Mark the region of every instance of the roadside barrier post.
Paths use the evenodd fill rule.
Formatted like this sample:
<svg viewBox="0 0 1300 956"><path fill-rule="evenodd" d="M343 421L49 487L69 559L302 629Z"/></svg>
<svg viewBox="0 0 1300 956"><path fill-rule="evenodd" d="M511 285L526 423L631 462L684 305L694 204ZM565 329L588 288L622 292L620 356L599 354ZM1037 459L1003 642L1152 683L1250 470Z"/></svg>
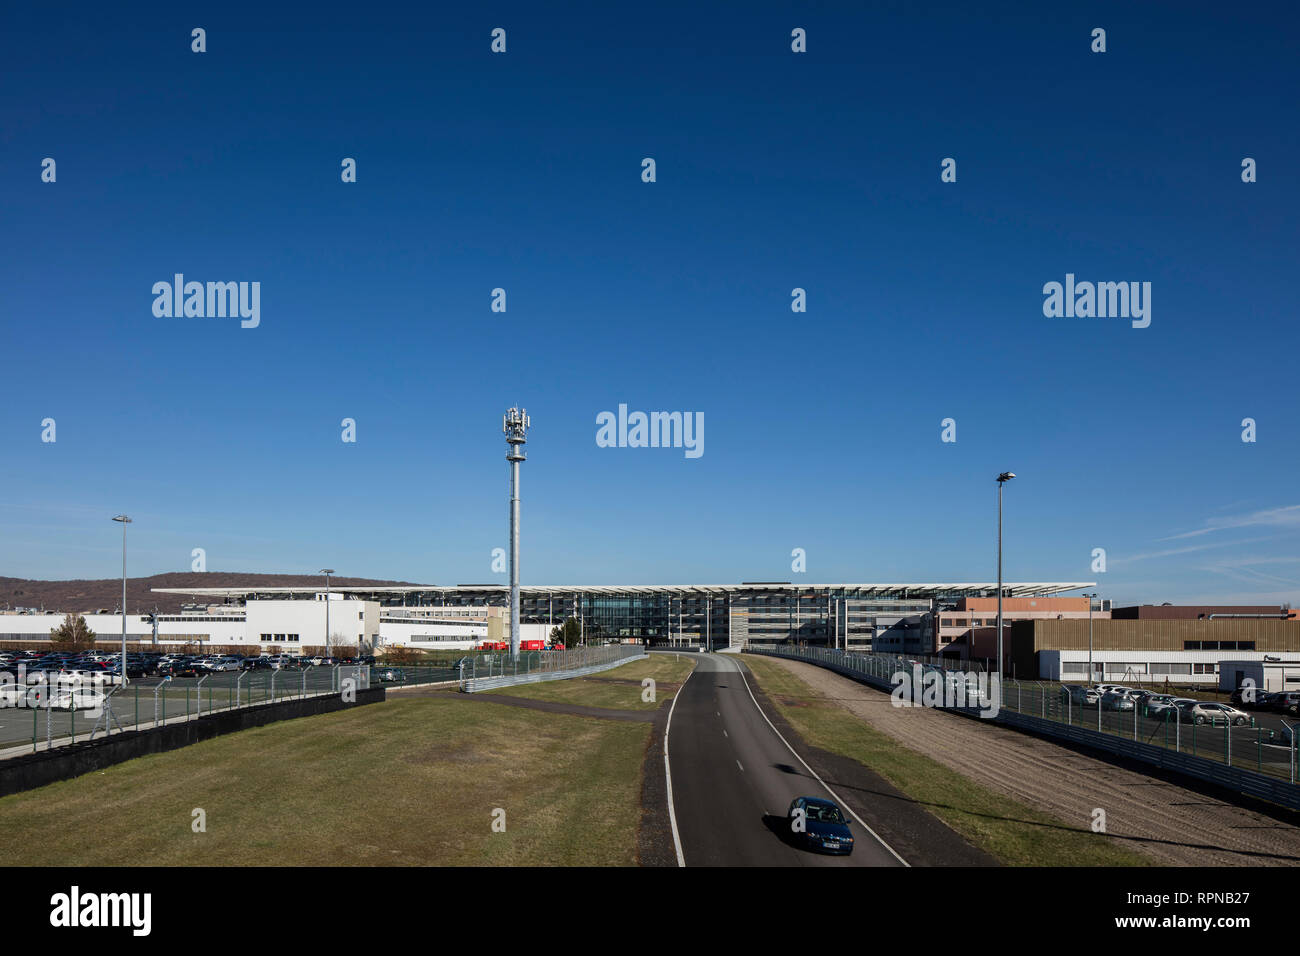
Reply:
<svg viewBox="0 0 1300 956"><path fill-rule="evenodd" d="M1135 701L1133 710L1134 712L1133 737L1134 741L1138 741L1138 707Z"/></svg>
<svg viewBox="0 0 1300 956"><path fill-rule="evenodd" d="M1072 696L1067 690L1067 724L1072 726Z"/></svg>
<svg viewBox="0 0 1300 956"><path fill-rule="evenodd" d="M52 747L52 695L48 681L45 687L47 718L47 751Z"/></svg>
<svg viewBox="0 0 1300 956"><path fill-rule="evenodd" d="M69 707L70 717L71 742L75 745L75 716L76 710L75 691L73 691L74 696L70 700L70 709Z"/></svg>
<svg viewBox="0 0 1300 956"><path fill-rule="evenodd" d="M201 716L201 692L204 682L208 680L211 674L207 674L198 681L196 687L196 716Z"/></svg>
<svg viewBox="0 0 1300 956"><path fill-rule="evenodd" d="M1225 720L1225 762L1231 767L1231 720Z"/></svg>
<svg viewBox="0 0 1300 956"><path fill-rule="evenodd" d="M302 695L305 699L307 692L307 673L304 669L302 676Z"/></svg>
<svg viewBox="0 0 1300 956"><path fill-rule="evenodd" d="M138 682L135 686L135 693L134 714L135 712L134 726L138 727L139 723L139 685Z"/></svg>
<svg viewBox="0 0 1300 956"><path fill-rule="evenodd" d="M275 700L275 681L278 671L272 669L270 677L270 699L273 704Z"/></svg>
<svg viewBox="0 0 1300 956"><path fill-rule="evenodd" d="M185 689L186 719L188 721L190 715L189 698L189 689L187 686Z"/></svg>

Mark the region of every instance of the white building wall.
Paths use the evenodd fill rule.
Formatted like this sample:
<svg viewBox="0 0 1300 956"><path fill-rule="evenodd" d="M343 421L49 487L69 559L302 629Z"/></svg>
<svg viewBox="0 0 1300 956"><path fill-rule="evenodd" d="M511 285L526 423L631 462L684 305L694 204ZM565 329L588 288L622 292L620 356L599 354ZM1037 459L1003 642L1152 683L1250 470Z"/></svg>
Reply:
<svg viewBox="0 0 1300 956"><path fill-rule="evenodd" d="M402 646L433 647L468 650L487 638L488 627L486 621L447 621L433 620L397 621L390 619L380 619L379 630L381 647Z"/></svg>
<svg viewBox="0 0 1300 956"><path fill-rule="evenodd" d="M159 644L200 643L222 645L244 644L244 617L236 615L200 615L160 614L159 631ZM48 641L51 631L62 625L65 614L0 615L0 641L19 640ZM120 642L122 633L122 616L118 614L84 614L87 625L95 634L100 648L115 641ZM140 615L127 615L127 641L131 644L150 644L153 640L153 625Z"/></svg>
<svg viewBox="0 0 1300 956"><path fill-rule="evenodd" d="M247 643L257 643L265 650L282 650L291 654L303 646L324 647L326 643L326 602L321 594L319 600L257 600L245 602ZM331 594L328 606L330 645L341 644L345 645L370 644L373 636L379 633L379 604Z"/></svg>
<svg viewBox="0 0 1300 956"><path fill-rule="evenodd" d="M1269 657L1280 658L1280 661L1270 662L1242 659L1224 660L1219 663L1219 689L1227 691L1236 690L1246 678L1251 679L1257 689L1267 692L1300 691L1300 654L1270 653Z"/></svg>
<svg viewBox="0 0 1300 956"><path fill-rule="evenodd" d="M1094 668L1104 667L1104 676L1099 672L1094 680L1120 683L1163 684L1167 678L1170 683L1218 685L1219 679L1219 664L1225 660L1223 650L1198 651L1107 650L1092 652ZM1088 650L1043 650L1038 653L1040 679L1075 683L1087 683ZM1233 660L1263 661L1265 656L1300 660L1300 655L1271 652L1253 652L1233 651Z"/></svg>

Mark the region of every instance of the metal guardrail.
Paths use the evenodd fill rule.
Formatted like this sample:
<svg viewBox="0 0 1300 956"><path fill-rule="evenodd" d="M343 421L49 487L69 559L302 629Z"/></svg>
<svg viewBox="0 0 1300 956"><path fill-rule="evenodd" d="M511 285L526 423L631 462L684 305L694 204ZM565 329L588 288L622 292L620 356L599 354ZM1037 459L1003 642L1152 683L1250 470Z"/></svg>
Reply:
<svg viewBox="0 0 1300 956"><path fill-rule="evenodd" d="M1285 747L1265 743L1261 727L1210 726L1207 731L1175 719L1155 719L1141 715L1136 707L1129 712L1077 706L1059 685L1015 680L999 684L1000 705L990 721L1042 736L1056 738L1133 759L1300 811L1298 735L1293 731ZM890 693L897 685L895 674L913 672L913 667L945 676L966 670L916 663L914 658L869 654L852 654L820 648L749 648L745 652L813 663ZM944 707L969 718L982 716L978 707ZM1270 760L1264 761L1267 746Z"/></svg>
<svg viewBox="0 0 1300 956"><path fill-rule="evenodd" d="M631 661L648 657L642 645L617 644L598 647L582 647L561 651L525 652L513 657L508 654L480 654L470 658L463 666L460 678L460 690L467 693L481 692L507 686L571 678L607 670Z"/></svg>

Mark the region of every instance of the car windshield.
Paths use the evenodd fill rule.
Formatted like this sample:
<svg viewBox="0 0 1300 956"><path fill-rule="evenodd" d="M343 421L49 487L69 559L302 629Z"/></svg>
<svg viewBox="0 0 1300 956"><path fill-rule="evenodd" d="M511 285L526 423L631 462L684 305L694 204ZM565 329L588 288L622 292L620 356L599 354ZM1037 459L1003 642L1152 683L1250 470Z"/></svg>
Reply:
<svg viewBox="0 0 1300 956"><path fill-rule="evenodd" d="M837 807L813 804L808 804L806 810L807 818L814 821L832 824L844 824L844 819Z"/></svg>

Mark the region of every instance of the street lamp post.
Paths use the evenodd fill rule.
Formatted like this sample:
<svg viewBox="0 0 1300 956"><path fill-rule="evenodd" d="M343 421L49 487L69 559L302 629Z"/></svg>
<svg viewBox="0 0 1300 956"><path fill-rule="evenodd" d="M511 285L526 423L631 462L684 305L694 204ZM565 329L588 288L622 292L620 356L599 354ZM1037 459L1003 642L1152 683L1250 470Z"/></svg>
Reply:
<svg viewBox="0 0 1300 956"><path fill-rule="evenodd" d="M326 575L325 610L325 642L326 656L330 657L330 576L334 573L333 569L321 569L320 573Z"/></svg>
<svg viewBox="0 0 1300 956"><path fill-rule="evenodd" d="M1002 524L1003 502L1003 486L1005 482L1016 477L1015 473L1003 472L997 477L998 487L998 598L997 621L997 672L1000 681L1003 673L1003 598L1002 575Z"/></svg>
<svg viewBox="0 0 1300 956"><path fill-rule="evenodd" d="M126 650L127 634L126 617L127 613L126 606L126 525L132 522L131 518L123 514L113 517L113 521L121 523L123 535L122 554L122 600L121 604L122 624L121 673L121 682L124 687L127 682L127 654Z"/></svg>
<svg viewBox="0 0 1300 956"><path fill-rule="evenodd" d="M1088 668L1088 682L1090 686L1095 680L1095 676L1093 660L1093 600L1099 595L1095 592L1090 594L1084 594L1089 600L1089 645Z"/></svg>

